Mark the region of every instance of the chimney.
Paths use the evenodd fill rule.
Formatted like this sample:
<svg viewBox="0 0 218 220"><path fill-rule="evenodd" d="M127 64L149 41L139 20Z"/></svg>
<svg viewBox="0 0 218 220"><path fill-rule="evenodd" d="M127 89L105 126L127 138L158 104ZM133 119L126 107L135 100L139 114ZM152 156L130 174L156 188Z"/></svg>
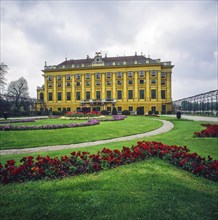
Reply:
<svg viewBox="0 0 218 220"><path fill-rule="evenodd" d="M135 52L135 56L137 56L137 52Z"/></svg>

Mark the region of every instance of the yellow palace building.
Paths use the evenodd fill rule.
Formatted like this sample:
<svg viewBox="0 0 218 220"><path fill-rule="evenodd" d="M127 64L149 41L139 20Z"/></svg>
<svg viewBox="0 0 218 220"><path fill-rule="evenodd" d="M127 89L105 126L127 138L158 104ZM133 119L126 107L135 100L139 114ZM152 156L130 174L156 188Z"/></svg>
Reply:
<svg viewBox="0 0 218 220"><path fill-rule="evenodd" d="M84 59L75 59L67 60L57 65L47 66L46 62L43 70L44 84L42 87L37 87L37 98L39 102L38 110L46 109L52 111L68 111L77 112L84 109L100 111L105 110L111 113L114 106L120 114L123 110L127 110L134 114L140 109L143 113L166 113L172 111L171 80L172 68L171 61L163 62L159 59L154 59L148 58L143 55L126 56L108 57L106 55L102 56L101 52L96 52L94 59L88 56Z"/></svg>

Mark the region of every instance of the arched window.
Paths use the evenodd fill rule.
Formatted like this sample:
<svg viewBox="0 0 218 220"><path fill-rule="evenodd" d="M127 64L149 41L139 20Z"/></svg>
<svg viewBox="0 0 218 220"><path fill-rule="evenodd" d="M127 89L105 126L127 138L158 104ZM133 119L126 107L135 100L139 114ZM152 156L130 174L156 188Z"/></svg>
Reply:
<svg viewBox="0 0 218 220"><path fill-rule="evenodd" d="M44 100L44 94L42 93L40 93L40 100Z"/></svg>

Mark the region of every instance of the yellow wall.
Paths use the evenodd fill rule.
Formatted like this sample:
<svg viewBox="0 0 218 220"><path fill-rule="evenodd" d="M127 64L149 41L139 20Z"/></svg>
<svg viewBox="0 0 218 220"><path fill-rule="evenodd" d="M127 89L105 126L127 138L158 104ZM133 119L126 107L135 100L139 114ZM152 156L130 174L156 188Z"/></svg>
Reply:
<svg viewBox="0 0 218 220"><path fill-rule="evenodd" d="M52 108L52 112L59 109L70 108L71 111L76 111L76 108L81 107L81 100L87 99L86 98L86 91L90 91L91 99L96 99L96 91L100 91L101 95L101 99L106 99L106 91L111 91L111 98L116 100L115 107L122 107L122 110L129 110L129 106L133 106L133 111L136 111L137 107L143 106L146 114L151 110L152 106L155 106L157 111L161 112L163 103L166 107L166 111L172 111L171 82L171 74L173 66L164 66L160 64L124 66L112 66L108 67L104 66L99 66L87 68L76 68L56 70L44 70L44 89L37 89L37 96L39 100L40 93L44 93L44 100L47 109ZM96 86L96 73L100 73L100 86ZM99 105L102 110L112 106L112 102L104 105ZM122 100L119 100L117 96L117 90L122 90ZM128 99L128 90L133 90L133 99ZM144 90L144 99L139 99L139 90ZM156 90L156 99L151 99L151 90ZM165 90L166 95L165 99L161 99L161 90ZM151 71L157 70L157 77L151 77ZM67 100L67 92L71 92L71 100ZM76 92L80 92L80 100L76 100ZM133 78L128 77L128 72L133 71ZM139 77L139 71L144 71L144 77ZM117 78L117 72L122 72L122 78ZM61 92L62 97L61 101L58 100L58 92ZM165 78L161 78L161 73L163 72L167 73ZM111 73L111 78L107 80L107 72ZM90 73L90 79L86 80L86 73ZM76 74L80 74L80 80L76 80ZM52 101L49 101L49 93L52 93ZM117 84L117 80L122 80L122 85ZM165 85L161 85L161 80L165 80ZM129 86L128 81L132 80L133 84ZM151 84L152 80L156 80L156 84ZM140 80L144 80L144 84L140 84ZM111 85L107 85L107 81L111 81ZM86 82L90 82L90 86L86 86ZM48 78L49 76L53 78L49 82ZM80 81L80 87L75 85ZM70 80L67 79L67 75L71 76ZM58 76L61 76L61 80L58 80ZM65 85L70 82L70 86ZM57 84L61 84L60 88ZM89 107L89 104L85 105Z"/></svg>

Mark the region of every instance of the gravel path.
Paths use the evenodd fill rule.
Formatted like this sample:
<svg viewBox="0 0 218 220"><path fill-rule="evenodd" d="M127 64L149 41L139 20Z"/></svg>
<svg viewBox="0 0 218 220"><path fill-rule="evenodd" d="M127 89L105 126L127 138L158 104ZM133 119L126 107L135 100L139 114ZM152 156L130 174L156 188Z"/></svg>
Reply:
<svg viewBox="0 0 218 220"><path fill-rule="evenodd" d="M200 116L184 115L182 113L181 119L185 119L197 121L201 121L212 122L218 123L218 117L207 117L203 116L205 117ZM172 117L176 118L176 115L162 115L165 116Z"/></svg>
<svg viewBox="0 0 218 220"><path fill-rule="evenodd" d="M92 142L86 142L77 144L63 145L51 146L32 148L18 149L0 150L0 155L15 154L31 153L36 152L48 151L52 151L64 149L75 148L81 148L83 147L94 146L109 143L116 142L132 140L134 139L147 137L156 135L164 133L169 131L174 128L174 124L170 122L165 120L155 119L160 121L163 123L162 127L152 131L140 134L133 135L122 137L105 140L101 140Z"/></svg>

